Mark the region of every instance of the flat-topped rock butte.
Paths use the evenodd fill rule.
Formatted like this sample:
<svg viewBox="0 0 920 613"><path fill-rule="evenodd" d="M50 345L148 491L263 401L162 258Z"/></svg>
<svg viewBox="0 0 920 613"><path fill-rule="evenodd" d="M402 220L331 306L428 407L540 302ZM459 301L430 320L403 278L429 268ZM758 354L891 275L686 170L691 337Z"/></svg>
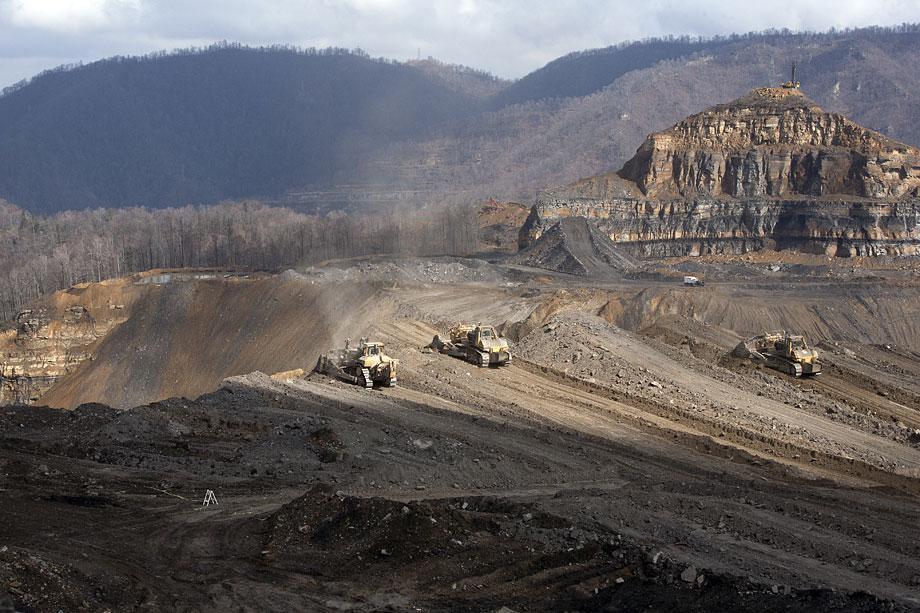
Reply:
<svg viewBox="0 0 920 613"><path fill-rule="evenodd" d="M796 88L760 88L726 105L719 105L682 120L669 129L651 134L623 168L542 193L538 198L520 234L519 246L526 249L558 217L579 216L590 218L615 242L624 243L640 254L657 256L741 253L764 248L792 249L835 256L916 254L920 245L920 151L856 124L840 114L825 112Z"/></svg>

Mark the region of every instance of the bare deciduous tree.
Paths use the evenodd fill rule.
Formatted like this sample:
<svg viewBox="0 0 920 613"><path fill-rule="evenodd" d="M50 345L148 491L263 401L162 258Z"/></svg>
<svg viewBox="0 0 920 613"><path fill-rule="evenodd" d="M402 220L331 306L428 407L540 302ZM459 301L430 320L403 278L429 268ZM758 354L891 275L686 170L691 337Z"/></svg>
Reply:
<svg viewBox="0 0 920 613"><path fill-rule="evenodd" d="M156 268L224 268L273 271L332 259L383 254L432 255L464 255L478 250L478 223L473 209L463 206L444 206L422 210L408 207L378 212L311 214L249 202L155 210L140 208L69 211L46 217L31 214L0 200L0 319L11 320L26 303L42 295L82 282L91 282Z"/></svg>

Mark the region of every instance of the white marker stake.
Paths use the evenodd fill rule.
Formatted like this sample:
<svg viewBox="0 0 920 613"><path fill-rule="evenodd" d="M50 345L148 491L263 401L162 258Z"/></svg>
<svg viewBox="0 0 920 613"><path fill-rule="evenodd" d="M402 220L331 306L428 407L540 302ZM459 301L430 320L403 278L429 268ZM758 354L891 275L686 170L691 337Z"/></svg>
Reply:
<svg viewBox="0 0 920 613"><path fill-rule="evenodd" d="M214 493L212 490L208 489L206 492L203 502L203 506L209 506L212 504L217 505L218 502Z"/></svg>

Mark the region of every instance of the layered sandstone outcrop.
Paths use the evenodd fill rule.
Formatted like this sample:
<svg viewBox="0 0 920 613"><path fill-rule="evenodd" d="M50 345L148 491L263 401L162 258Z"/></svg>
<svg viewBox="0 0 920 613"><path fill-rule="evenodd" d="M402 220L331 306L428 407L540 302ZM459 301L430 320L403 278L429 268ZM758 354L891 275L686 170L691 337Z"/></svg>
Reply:
<svg viewBox="0 0 920 613"><path fill-rule="evenodd" d="M0 357L0 404L29 403L37 398L61 377L90 357L89 346L108 331L109 325L99 326L94 318L85 307L77 305L65 309L63 313L57 314L46 308L24 310L18 315L15 330L6 333L6 349Z"/></svg>
<svg viewBox="0 0 920 613"><path fill-rule="evenodd" d="M622 176L635 182L646 196L721 196L743 197L760 196L791 197L796 195L819 196L830 194L877 198L899 198L906 195L916 196L920 187L920 151L862 127L838 114L824 112L796 89L763 88L730 104L713 108L687 118L668 130L650 135L621 172Z"/></svg>
<svg viewBox="0 0 920 613"><path fill-rule="evenodd" d="M679 122L671 129L650 135L620 171L586 179L540 196L520 234L519 245L525 249L558 217L583 216L590 218L614 241L628 244L645 255L678 255L712 253L739 253L768 246L845 256L858 255L911 255L920 253L920 151L862 127L840 115L824 112L796 89L763 88L724 106L717 106Z"/></svg>
<svg viewBox="0 0 920 613"><path fill-rule="evenodd" d="M58 381L88 359L92 359L94 345L128 317L128 308L139 293L139 286L126 279L79 286L53 294L33 307L20 312L13 328L0 332L0 405L21 403L28 404L37 400Z"/></svg>

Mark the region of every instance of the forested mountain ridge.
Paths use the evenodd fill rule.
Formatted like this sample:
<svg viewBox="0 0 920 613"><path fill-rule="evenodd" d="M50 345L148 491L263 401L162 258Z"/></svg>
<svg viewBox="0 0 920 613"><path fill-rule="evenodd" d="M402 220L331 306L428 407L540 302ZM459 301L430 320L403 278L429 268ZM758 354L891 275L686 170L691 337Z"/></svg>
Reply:
<svg viewBox="0 0 920 613"><path fill-rule="evenodd" d="M797 63L803 91L824 109L845 115L860 124L911 145L920 143L920 27L905 26L817 34L763 33L710 41L691 54L627 71L591 94L529 101L478 114L431 140L398 143L375 158L364 176L401 176L404 183L436 185L458 191L475 184L485 196L527 200L540 188L567 184L577 179L620 168L649 133L667 129L683 117L739 97L752 89L787 81L792 63ZM582 62L596 62L595 57L621 53L620 47L576 54L563 64L577 67ZM578 70L571 68L574 88L582 78ZM608 59L597 64L609 66L617 61ZM696 43L676 41L679 46ZM546 70L558 71L552 64Z"/></svg>
<svg viewBox="0 0 920 613"><path fill-rule="evenodd" d="M220 46L203 51L101 61L77 69L48 72L0 97L0 193L9 200L38 212L84 207L141 205L161 207L271 193L298 185L329 182L338 169L354 164L357 158L386 143L421 136L430 127L473 112L475 99L403 64L373 60L364 55L343 50L307 51Z"/></svg>
<svg viewBox="0 0 920 613"><path fill-rule="evenodd" d="M920 29L917 25L815 34L773 32L707 40L685 38L646 41L567 55L513 83L476 70L428 60L401 63L370 59L366 54L341 50L301 51L286 48L252 49L227 44L199 51L116 59L46 73L0 96L0 196L33 212L46 213L74 208L136 206L164 207L246 198L329 209L343 202L445 201L445 195L468 201L488 197L528 199L537 190L620 167L648 133L667 128L682 117L788 78L789 65L797 61L804 91L821 106L911 145L920 145Z"/></svg>
<svg viewBox="0 0 920 613"><path fill-rule="evenodd" d="M491 97L507 88L512 82L495 76L488 72L461 65L444 63L434 58L429 57L425 59L409 60L406 64L421 71L437 82L466 95L482 99Z"/></svg>
<svg viewBox="0 0 920 613"><path fill-rule="evenodd" d="M686 38L656 39L635 43L626 43L605 48L574 52L556 59L539 69L512 83L493 98L493 108L549 98L568 98L588 95L601 89L628 72L647 68L661 61L675 59L718 46L723 40L701 40Z"/></svg>

